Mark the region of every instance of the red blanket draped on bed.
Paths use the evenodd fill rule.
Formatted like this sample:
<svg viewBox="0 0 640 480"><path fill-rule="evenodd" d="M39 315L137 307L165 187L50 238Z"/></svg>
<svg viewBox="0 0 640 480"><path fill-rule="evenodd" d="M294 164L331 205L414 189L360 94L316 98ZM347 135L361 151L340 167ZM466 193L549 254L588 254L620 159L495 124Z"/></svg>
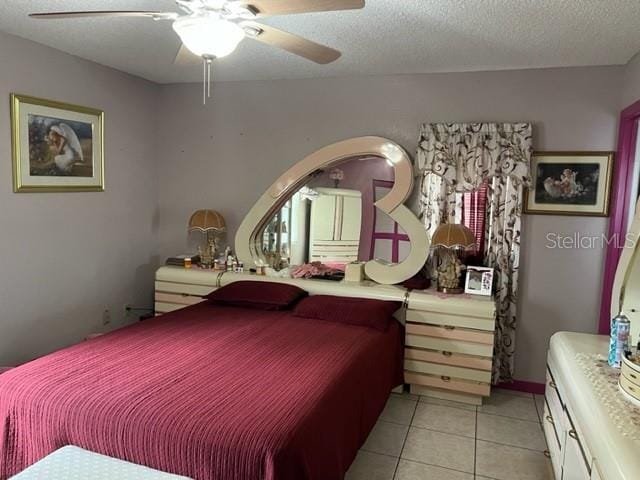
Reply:
<svg viewBox="0 0 640 480"><path fill-rule="evenodd" d="M215 306L204 303L82 343L34 361L0 376L0 479L9 477L60 447L69 444L150 467L203 480L224 479L329 480L342 478L382 409L391 388L401 382L402 366L401 326L395 321L386 333L367 328L293 317L288 312L270 312Z"/></svg>

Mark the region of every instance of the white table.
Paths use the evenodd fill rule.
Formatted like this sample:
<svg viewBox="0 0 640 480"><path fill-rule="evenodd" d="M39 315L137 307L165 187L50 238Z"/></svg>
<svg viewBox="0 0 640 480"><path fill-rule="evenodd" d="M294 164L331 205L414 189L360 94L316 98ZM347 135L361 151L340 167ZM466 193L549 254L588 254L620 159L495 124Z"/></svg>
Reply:
<svg viewBox="0 0 640 480"><path fill-rule="evenodd" d="M186 477L165 473L149 468L88 451L74 446L66 446L57 450L10 479L13 480L149 480L191 480Z"/></svg>

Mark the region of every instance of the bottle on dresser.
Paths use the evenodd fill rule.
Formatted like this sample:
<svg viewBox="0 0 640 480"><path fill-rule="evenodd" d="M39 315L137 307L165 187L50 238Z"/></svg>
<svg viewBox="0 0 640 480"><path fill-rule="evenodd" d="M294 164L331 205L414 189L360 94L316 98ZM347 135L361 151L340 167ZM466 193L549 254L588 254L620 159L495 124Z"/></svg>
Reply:
<svg viewBox="0 0 640 480"><path fill-rule="evenodd" d="M630 321L622 311L612 320L611 328L611 332L608 362L611 367L617 368L621 368L622 358L629 349L630 341L629 337L630 331Z"/></svg>

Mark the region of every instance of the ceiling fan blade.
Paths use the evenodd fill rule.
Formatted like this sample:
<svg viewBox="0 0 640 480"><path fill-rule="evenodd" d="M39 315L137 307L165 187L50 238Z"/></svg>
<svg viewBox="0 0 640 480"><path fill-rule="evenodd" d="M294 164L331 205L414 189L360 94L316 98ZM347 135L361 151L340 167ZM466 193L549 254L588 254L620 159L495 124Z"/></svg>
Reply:
<svg viewBox="0 0 640 480"><path fill-rule="evenodd" d="M59 12L33 13L29 14L29 17L37 19L61 19L74 18L97 17L153 17L163 17L173 15L168 13L156 11L76 11L72 12Z"/></svg>
<svg viewBox="0 0 640 480"><path fill-rule="evenodd" d="M174 60L174 64L180 66L192 66L202 64L203 61L201 57L198 56L193 53L182 43L176 55Z"/></svg>
<svg viewBox="0 0 640 480"><path fill-rule="evenodd" d="M360 9L365 6L365 0L240 0L240 4L248 7L252 10L257 12L257 16L277 15L281 15L340 10Z"/></svg>
<svg viewBox="0 0 640 480"><path fill-rule="evenodd" d="M270 26L250 21L244 21L239 24L245 28L247 33L247 37L270 45L278 47L289 52L305 58L319 64L327 64L336 60L341 56L341 52L296 35L281 30Z"/></svg>

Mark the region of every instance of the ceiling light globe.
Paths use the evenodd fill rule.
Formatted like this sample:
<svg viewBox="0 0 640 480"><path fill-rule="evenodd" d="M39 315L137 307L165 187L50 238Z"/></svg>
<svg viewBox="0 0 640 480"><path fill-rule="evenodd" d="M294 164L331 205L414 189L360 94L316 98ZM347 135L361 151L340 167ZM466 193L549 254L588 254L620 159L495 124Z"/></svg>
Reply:
<svg viewBox="0 0 640 480"><path fill-rule="evenodd" d="M199 56L212 57L220 58L232 53L240 42L245 36L244 30L236 24L212 15L196 17L185 17L177 19L173 24L173 29L179 36L184 44L190 51Z"/></svg>

